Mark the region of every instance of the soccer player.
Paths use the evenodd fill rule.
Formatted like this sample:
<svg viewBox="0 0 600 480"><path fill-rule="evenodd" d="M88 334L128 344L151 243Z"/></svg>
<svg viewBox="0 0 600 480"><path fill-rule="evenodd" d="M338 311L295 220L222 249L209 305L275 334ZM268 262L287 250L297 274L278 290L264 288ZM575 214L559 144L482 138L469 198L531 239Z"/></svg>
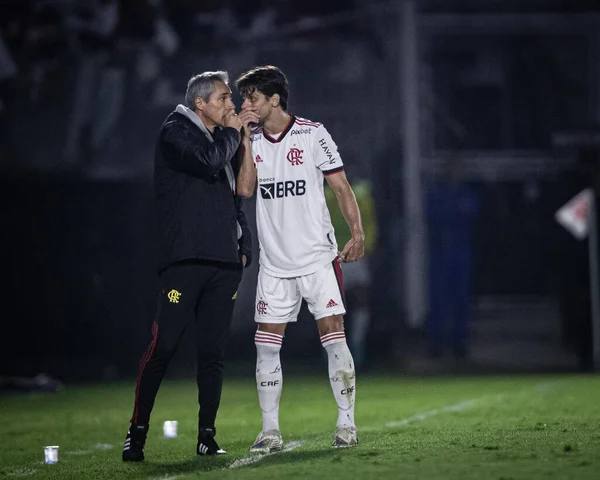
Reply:
<svg viewBox="0 0 600 480"><path fill-rule="evenodd" d="M340 262L355 262L363 256L365 240L359 208L354 194L344 172L344 167L335 143L323 125L288 113L288 81L279 68L272 66L261 66L242 74L235 83L243 100L242 110L257 113L259 120L252 133L243 140L244 155L251 155L256 167L256 175L238 176L238 194L251 197L258 181L257 222L260 250L260 267L257 284L255 319L258 324L255 340L257 355L256 379L262 416L262 429L250 451L261 453L281 450L283 445L279 422L279 405L282 388L282 374L280 352L287 323L296 321L303 298L316 321L321 341L327 353L330 382L339 409L333 447L355 446L358 442L354 417L355 395L355 366L344 335L343 316L345 312L343 283ZM324 194L324 177L334 192L352 236L339 253Z"/></svg>

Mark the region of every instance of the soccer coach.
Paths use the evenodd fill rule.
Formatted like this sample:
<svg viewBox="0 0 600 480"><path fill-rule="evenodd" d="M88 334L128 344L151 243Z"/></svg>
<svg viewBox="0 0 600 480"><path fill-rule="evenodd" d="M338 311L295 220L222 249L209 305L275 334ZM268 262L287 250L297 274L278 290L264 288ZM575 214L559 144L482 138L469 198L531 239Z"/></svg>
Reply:
<svg viewBox="0 0 600 480"><path fill-rule="evenodd" d="M236 115L226 71L200 73L189 80L184 105L179 105L164 121L156 142L154 172L155 204L158 228L159 270L159 292L156 316L152 326L152 340L140 362L131 424L127 434L122 457L123 461L142 461L152 408L167 367L188 324L194 320L196 333L198 402L199 406L197 455L211 455L225 453L215 441L215 421L221 397L224 351L230 328L236 292L242 275L242 269L250 263L251 239L240 197L236 195L236 174L251 167L238 152L243 135L249 134L248 123L257 121L256 115L245 112Z"/></svg>

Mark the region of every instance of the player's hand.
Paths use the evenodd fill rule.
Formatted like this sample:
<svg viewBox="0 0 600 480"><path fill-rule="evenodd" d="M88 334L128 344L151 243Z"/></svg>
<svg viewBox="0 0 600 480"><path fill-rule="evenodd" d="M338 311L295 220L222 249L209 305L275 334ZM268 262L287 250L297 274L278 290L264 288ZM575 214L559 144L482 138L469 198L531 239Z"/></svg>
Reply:
<svg viewBox="0 0 600 480"><path fill-rule="evenodd" d="M255 112L251 110L247 109L242 109L239 114L239 118L244 126L249 128L250 124L255 124L259 122L259 115Z"/></svg>
<svg viewBox="0 0 600 480"><path fill-rule="evenodd" d="M343 262L352 262L360 260L364 255L364 251L365 239L364 232L359 234L355 234L347 243L342 251L339 255Z"/></svg>
<svg viewBox="0 0 600 480"><path fill-rule="evenodd" d="M232 111L228 113L223 117L223 126L226 127L234 128L239 131L243 128L243 124L238 115L233 111Z"/></svg>
<svg viewBox="0 0 600 480"><path fill-rule="evenodd" d="M242 109L240 113L239 112L239 117L243 125L243 133L245 137L249 137L251 130L251 125L259 123L259 117L257 113L248 109Z"/></svg>
<svg viewBox="0 0 600 480"><path fill-rule="evenodd" d="M247 262L247 256L244 254L242 254L242 258L241 258L243 266L244 267L246 266Z"/></svg>

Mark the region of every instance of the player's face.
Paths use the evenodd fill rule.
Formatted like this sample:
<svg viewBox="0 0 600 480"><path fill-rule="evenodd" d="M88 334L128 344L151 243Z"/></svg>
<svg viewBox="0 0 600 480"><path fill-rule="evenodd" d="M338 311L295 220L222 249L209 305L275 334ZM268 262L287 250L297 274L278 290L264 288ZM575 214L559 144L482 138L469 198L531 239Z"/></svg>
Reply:
<svg viewBox="0 0 600 480"><path fill-rule="evenodd" d="M271 103L271 99L258 91L254 91L254 92L245 97L242 105L242 109L247 109L252 111L256 113L259 117L259 124L262 125L267 119L271 113L273 108Z"/></svg>
<svg viewBox="0 0 600 480"><path fill-rule="evenodd" d="M216 125L223 126L223 118L234 110L235 107L232 101L232 92L228 85L220 81L216 81L214 85L214 89L207 102L201 101L202 108L201 109L204 122L208 129Z"/></svg>

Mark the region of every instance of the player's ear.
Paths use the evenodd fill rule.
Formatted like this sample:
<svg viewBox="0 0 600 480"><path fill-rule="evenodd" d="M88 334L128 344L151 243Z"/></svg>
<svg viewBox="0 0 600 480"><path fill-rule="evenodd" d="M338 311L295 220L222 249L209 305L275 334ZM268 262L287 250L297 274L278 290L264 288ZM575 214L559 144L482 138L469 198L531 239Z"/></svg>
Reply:
<svg viewBox="0 0 600 480"><path fill-rule="evenodd" d="M276 107L280 105L280 98L279 94L275 93L270 98L271 105L274 107Z"/></svg>
<svg viewBox="0 0 600 480"><path fill-rule="evenodd" d="M196 97L195 100L195 106L197 111L203 111L205 106L205 104L204 100L200 97Z"/></svg>

